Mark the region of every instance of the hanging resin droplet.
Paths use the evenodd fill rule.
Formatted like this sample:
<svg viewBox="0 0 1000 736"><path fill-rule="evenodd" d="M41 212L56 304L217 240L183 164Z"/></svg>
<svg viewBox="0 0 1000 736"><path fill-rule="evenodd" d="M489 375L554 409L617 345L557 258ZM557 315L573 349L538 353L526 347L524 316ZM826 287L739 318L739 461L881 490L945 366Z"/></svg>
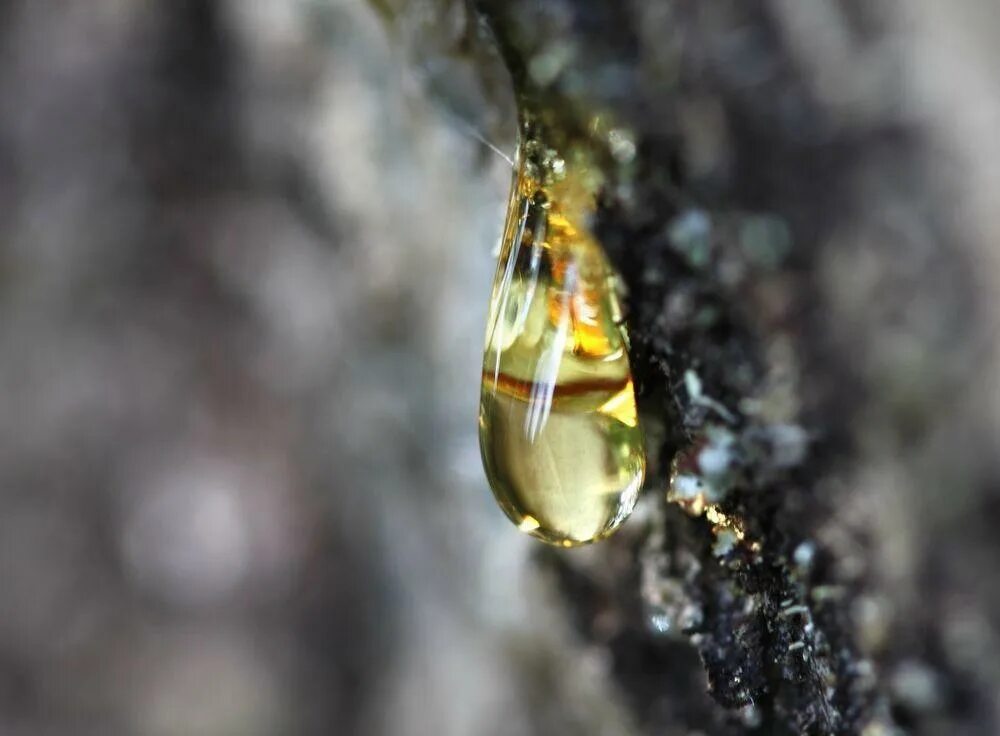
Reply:
<svg viewBox="0 0 1000 736"><path fill-rule="evenodd" d="M513 185L489 311L479 421L480 443L486 473L500 507L520 529L550 543L567 547L607 537L633 510L644 475L645 459L624 332L612 270L603 249L585 225L594 208L593 189L559 158L544 165L521 154Z"/></svg>

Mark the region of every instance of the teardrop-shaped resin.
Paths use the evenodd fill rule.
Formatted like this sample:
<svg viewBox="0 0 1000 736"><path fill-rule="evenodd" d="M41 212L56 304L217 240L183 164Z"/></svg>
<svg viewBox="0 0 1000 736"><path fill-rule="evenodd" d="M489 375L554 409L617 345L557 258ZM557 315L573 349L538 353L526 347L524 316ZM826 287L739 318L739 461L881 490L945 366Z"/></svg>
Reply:
<svg viewBox="0 0 1000 736"><path fill-rule="evenodd" d="M520 529L554 545L573 546L603 538L620 525L634 508L646 465L624 332L612 271L602 247L584 226L593 208L593 197L569 174L543 182L522 159L514 180L489 312L480 409L480 444L486 473L500 507Z"/></svg>

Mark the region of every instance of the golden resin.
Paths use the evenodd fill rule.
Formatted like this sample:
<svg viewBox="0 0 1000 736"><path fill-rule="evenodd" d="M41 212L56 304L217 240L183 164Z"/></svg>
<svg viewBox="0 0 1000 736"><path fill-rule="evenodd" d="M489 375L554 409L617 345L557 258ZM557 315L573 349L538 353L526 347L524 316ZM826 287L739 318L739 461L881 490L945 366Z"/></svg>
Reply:
<svg viewBox="0 0 1000 736"><path fill-rule="evenodd" d="M520 529L550 543L569 547L597 540L611 533L632 512L643 479L645 460L624 331L611 268L601 247L585 226L594 208L593 187L560 160L546 166L522 157L513 185L490 306L480 408L480 443L485 470L499 505Z"/></svg>

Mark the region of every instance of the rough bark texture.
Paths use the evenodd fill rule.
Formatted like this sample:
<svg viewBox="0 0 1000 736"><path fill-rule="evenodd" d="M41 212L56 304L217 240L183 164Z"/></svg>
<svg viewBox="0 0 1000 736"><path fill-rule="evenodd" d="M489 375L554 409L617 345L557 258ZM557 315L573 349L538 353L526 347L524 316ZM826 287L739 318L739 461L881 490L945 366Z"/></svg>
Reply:
<svg viewBox="0 0 1000 736"><path fill-rule="evenodd" d="M987 300L990 226L978 232L954 212L969 182L937 175L942 168L957 173L927 115L910 97L921 72L895 43L907 18L892 4L744 2L478 2L508 61L524 106L545 110L570 130L593 130L598 116L636 146L633 159L607 167L611 180L595 227L630 287L633 358L655 471L648 485L660 497L645 528L626 533L586 569L568 564L558 552L541 556L557 569L582 631L612 651L615 676L644 728L653 734L691 727L713 733L838 734L995 732L997 683L982 667L997 655L993 630L971 629L996 620L994 583L981 578L996 557L995 405L981 412L976 404L996 388L991 357L996 305ZM718 507L704 513L676 485L694 482ZM965 99L956 116L975 114L994 100ZM701 669L707 674L711 703L701 696ZM591 146L615 145L595 133ZM965 22L970 5L950 21ZM673 484L672 504L661 496Z"/></svg>
<svg viewBox="0 0 1000 736"><path fill-rule="evenodd" d="M816 734L992 736L1000 731L1000 369L996 341L1000 311L1000 88L1000 17L990 0L845 2L792 0L158 0L152 3L0 1L0 657L0 732L18 734L388 734L483 735ZM494 506L481 471L475 433L483 322L510 171L477 137L511 150L516 98L603 162L606 185L594 227L627 283L633 359L649 444L650 476L639 510L612 540L579 551L550 551L517 533Z"/></svg>

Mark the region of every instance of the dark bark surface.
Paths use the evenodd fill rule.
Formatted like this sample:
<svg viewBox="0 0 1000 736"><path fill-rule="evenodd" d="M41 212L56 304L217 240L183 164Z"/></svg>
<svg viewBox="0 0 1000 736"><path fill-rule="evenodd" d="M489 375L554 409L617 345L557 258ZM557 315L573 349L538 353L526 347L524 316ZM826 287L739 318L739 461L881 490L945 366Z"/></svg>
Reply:
<svg viewBox="0 0 1000 736"><path fill-rule="evenodd" d="M782 0L315 0L55 3L0 1L0 655L0 732L16 734L425 734L446 735L818 734L992 736L1000 730L1000 481L999 255L1000 18L989 0L849 2ZM651 473L637 512L611 540L581 550L551 551L518 534L495 507L480 468L475 425L486 302L511 171L479 138L509 152L514 138L514 97L560 140L592 152L606 180L594 229L622 274Z"/></svg>
<svg viewBox="0 0 1000 736"><path fill-rule="evenodd" d="M498 38L524 106L548 115L571 136L609 118L635 146L634 160L605 166L611 179L595 228L629 285L634 364L656 470L648 486L659 495L681 476L698 481L730 523L719 523L675 494L671 503L660 500L644 531L625 535L587 571L568 566L559 553L541 555L559 574L582 631L612 651L616 679L651 734L681 727L716 733L837 734L995 732L995 681L975 671L997 653L987 645L969 662L948 641L966 617L995 621L993 582L962 588L980 575L966 566L997 559L992 422L974 410L995 307L982 299L977 250L951 208L962 186L936 179L935 133L907 110L899 59L884 51L899 18L888 8L859 3L815 4L808 9L756 2L479 2L475 4ZM903 580L888 580L886 548L911 543ZM864 477L871 465L900 474L891 488L872 488L888 480ZM590 146L614 146L608 136L590 135ZM730 545L733 522L746 537ZM703 669L713 702L701 696Z"/></svg>

